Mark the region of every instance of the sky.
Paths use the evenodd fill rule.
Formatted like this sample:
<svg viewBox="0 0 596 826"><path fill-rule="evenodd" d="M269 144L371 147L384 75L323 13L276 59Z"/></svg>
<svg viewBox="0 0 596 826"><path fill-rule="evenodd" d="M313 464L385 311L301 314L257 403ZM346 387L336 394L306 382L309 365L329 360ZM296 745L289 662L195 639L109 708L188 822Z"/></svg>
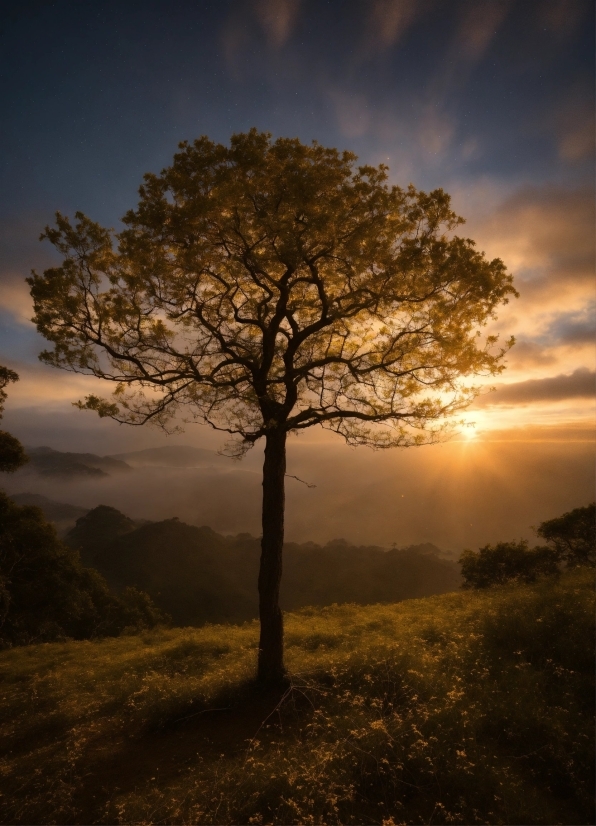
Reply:
<svg viewBox="0 0 596 826"><path fill-rule="evenodd" d="M57 262L51 247L37 239L56 210L71 216L78 209L100 223L119 229L121 215L136 204L142 174L168 166L179 142L204 135L221 142L249 127L354 151L363 163L388 164L391 182L427 189L443 187L466 222L462 230L490 257L502 257L521 296L502 309L489 331L517 338L504 371L464 415L468 424L451 445L380 454L344 448L337 438L314 431L289 444L290 472L316 480L317 489L298 488L289 494L288 525L295 538L331 539L335 536L380 543L431 541L463 545L517 531L594 498L593 459L595 367L594 338L594 9L592 0L256 0L72 2L22 1L6 5L0 26L0 91L3 115L0 137L0 362L19 372L21 381L11 386L3 425L29 445L108 453L163 444L190 444L218 449L220 438L198 425L169 440L157 430L125 428L74 409L71 403L97 389L97 381L42 366L36 357L45 345L30 321L32 310L25 277ZM180 502L181 514L221 529L258 530L258 453L220 489L197 482L202 507L161 496L164 516ZM63 490L63 495L92 505L94 497L123 501L124 490ZM160 499L158 481L146 497ZM251 494L242 486L252 473Z"/></svg>

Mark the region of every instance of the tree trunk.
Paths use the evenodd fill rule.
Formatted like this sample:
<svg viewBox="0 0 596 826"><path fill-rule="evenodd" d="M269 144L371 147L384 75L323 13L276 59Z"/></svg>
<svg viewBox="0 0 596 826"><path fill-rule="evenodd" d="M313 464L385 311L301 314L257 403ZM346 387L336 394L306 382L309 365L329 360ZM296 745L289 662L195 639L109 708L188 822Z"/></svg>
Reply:
<svg viewBox="0 0 596 826"><path fill-rule="evenodd" d="M286 459L286 432L282 429L270 431L266 436L265 456L263 470L263 493L261 558L258 585L259 592L260 638L258 658L258 681L277 684L283 680L285 673L283 658L283 620L279 602L279 595L282 570L282 552L284 537L285 481Z"/></svg>

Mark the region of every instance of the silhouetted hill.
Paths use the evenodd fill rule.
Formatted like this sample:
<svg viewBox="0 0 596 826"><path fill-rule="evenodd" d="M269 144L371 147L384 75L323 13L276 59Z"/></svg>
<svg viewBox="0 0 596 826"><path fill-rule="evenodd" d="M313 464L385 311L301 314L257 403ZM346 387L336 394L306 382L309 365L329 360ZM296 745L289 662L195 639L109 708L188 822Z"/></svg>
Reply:
<svg viewBox="0 0 596 826"><path fill-rule="evenodd" d="M75 525L66 536L67 544L80 550L82 563L91 567L96 567L95 557L121 536L135 530L139 526L133 521L116 509L109 506L101 505L88 512L77 520Z"/></svg>
<svg viewBox="0 0 596 826"><path fill-rule="evenodd" d="M100 506L79 520L65 540L72 546L78 548L85 563L97 568L116 590L133 585L149 593L159 607L171 615L177 625L199 625L205 622L240 622L256 617L258 612L257 587L260 541L248 533L225 538L207 527L195 527L173 519L138 526L116 509ZM388 551L378 547L353 546L340 539L326 545L286 543L284 553L284 573L281 590L281 605L287 611L310 605L320 606L350 602L361 604L391 602L439 594L458 589L460 580L458 565L437 557L434 546L424 545Z"/></svg>
<svg viewBox="0 0 596 826"><path fill-rule="evenodd" d="M44 476L55 476L65 478L83 478L96 479L108 476L112 473L127 471L131 469L125 462L108 457L103 457L89 453L60 452L48 447L39 447L33 448L27 447L26 450L30 460L29 464L20 473L25 473L34 471Z"/></svg>
<svg viewBox="0 0 596 826"><path fill-rule="evenodd" d="M48 521L54 523L59 533L66 531L73 526L76 520L86 515L89 509L65 503L57 502L42 495L28 492L13 494L9 497L17 504L21 506L35 506L40 508Z"/></svg>
<svg viewBox="0 0 596 826"><path fill-rule="evenodd" d="M176 623L197 625L206 622L230 622L243 621L256 616L256 577L258 554L246 554L207 527L190 526L174 518L160 522L148 524L119 538L94 556L94 564L116 588L122 588L134 582L143 583L142 589L153 595L159 605L169 605L168 611ZM248 581L240 573L242 568L250 570Z"/></svg>
<svg viewBox="0 0 596 826"><path fill-rule="evenodd" d="M184 467L205 467L216 465L230 464L230 459L213 451L189 446L181 446L166 446L116 454L106 458L123 461L133 466L142 466L146 465L157 466Z"/></svg>
<svg viewBox="0 0 596 826"><path fill-rule="evenodd" d="M458 564L441 559L429 550L427 545L387 550L373 546L354 546L332 542L325 546L288 544L285 550L282 590L282 605L289 611L308 605L322 606L337 603L367 604L396 602L407 599L424 597L456 590L461 582Z"/></svg>

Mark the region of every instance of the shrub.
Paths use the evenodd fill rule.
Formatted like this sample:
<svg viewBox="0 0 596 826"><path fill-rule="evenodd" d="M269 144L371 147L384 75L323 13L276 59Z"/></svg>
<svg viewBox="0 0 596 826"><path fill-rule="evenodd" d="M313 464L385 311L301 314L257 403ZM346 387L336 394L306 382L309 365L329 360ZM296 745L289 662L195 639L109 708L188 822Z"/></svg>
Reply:
<svg viewBox="0 0 596 826"><path fill-rule="evenodd" d="M518 542L501 542L493 546L487 545L475 552L468 549L464 550L460 558L463 588L482 588L516 581L526 583L534 582L539 576L557 573L559 555L555 549L543 546L530 549L526 540Z"/></svg>

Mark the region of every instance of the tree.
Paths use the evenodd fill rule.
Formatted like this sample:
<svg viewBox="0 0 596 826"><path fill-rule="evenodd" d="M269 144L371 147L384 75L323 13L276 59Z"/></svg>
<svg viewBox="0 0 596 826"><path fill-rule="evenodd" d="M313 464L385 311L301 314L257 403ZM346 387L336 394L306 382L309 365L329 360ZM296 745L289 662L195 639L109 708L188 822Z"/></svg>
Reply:
<svg viewBox="0 0 596 826"><path fill-rule="evenodd" d="M532 583L540 576L558 573L558 553L550 547L539 546L530 549L526 540L516 542L500 542L493 546L487 545L475 552L469 549L464 550L460 558L461 572L464 581L462 587L466 589L480 589L512 582Z"/></svg>
<svg viewBox="0 0 596 826"><path fill-rule="evenodd" d="M13 472L29 461L22 445L12 434L4 431L0 431L0 471L5 472ZM4 406L7 396L5 388L9 383L18 381L19 377L17 373L5 367L0 365L0 420L4 412Z"/></svg>
<svg viewBox="0 0 596 826"><path fill-rule="evenodd" d="M126 627L139 631L164 622L168 619L152 602L148 595L134 588L126 588L118 597L111 593L105 580L95 569L82 567L78 552L65 546L58 538L53 525L46 521L41 510L33 506L19 507L0 491L0 647L67 638L84 639L105 636L118 636Z"/></svg>
<svg viewBox="0 0 596 826"><path fill-rule="evenodd" d="M556 550L560 560L570 567L581 565L595 566L596 562L596 506L594 502L589 505L573 509L559 517L541 523L536 531L539 536L545 540Z"/></svg>
<svg viewBox="0 0 596 826"><path fill-rule="evenodd" d="M261 631L257 672L261 681L283 679L283 621L278 601L282 562L287 434L319 424L342 435L349 444L382 447L418 445L440 439L441 424L467 404L477 391L463 382L466 376L498 374L507 345L498 349L493 335L481 340L479 329L515 291L501 260L486 260L470 240L452 234L461 221L451 209L449 197L441 189L428 193L387 185L387 167L357 166L354 154L290 139L276 139L255 130L233 136L229 148L203 138L181 145L170 167L144 177L138 208L127 213L114 249L113 234L78 212L74 226L61 214L44 234L64 257L63 264L29 278L38 330L55 345L39 357L48 364L116 382L113 400L89 396L79 406L130 424L153 422L167 428L178 410L234 437L228 450L239 455L264 438L262 541L259 586Z"/></svg>

